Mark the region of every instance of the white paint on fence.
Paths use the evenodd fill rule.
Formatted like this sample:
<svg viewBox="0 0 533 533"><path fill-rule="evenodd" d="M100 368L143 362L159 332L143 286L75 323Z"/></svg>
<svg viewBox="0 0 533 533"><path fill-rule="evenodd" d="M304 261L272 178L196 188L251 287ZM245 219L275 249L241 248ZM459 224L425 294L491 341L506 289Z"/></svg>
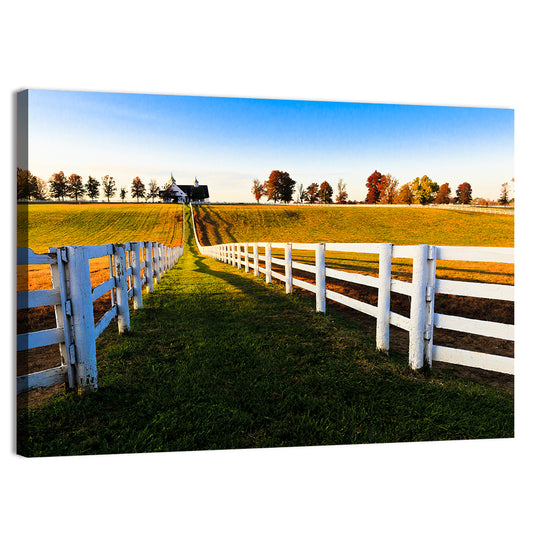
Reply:
<svg viewBox="0 0 533 533"><path fill-rule="evenodd" d="M378 307L376 329L376 349L386 352L389 352L389 328L390 318L391 270L392 244L381 244L379 247L379 267L378 290Z"/></svg>

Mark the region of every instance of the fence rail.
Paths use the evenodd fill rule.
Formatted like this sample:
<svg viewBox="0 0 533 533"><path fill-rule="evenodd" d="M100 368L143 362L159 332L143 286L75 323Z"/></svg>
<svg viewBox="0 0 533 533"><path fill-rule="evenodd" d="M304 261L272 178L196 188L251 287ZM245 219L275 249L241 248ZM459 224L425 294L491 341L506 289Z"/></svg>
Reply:
<svg viewBox="0 0 533 533"><path fill-rule="evenodd" d="M41 387L65 383L71 388L77 388L80 393L97 389L96 340L109 325L114 318L118 318L118 329L121 334L130 330L129 300L133 300L133 309L141 309L143 286L149 294L169 269L177 263L183 253L183 241L181 247L169 247L157 242L143 241L90 246L70 246L50 248L47 254L37 254L26 248L17 248L17 265L50 264L53 289L17 292L17 310L53 305L55 310L56 328L17 334L17 351L58 344L62 363L57 367L17 377L17 394ZM91 286L89 259L108 257L109 278L95 287ZM94 321L93 302L109 292L111 296L111 306L95 325Z"/></svg>
<svg viewBox="0 0 533 533"><path fill-rule="evenodd" d="M514 375L514 358L434 345L433 340L434 327L506 340L514 340L514 325L435 313L434 308L435 293L501 300L514 302L514 286L488 283L468 282L438 279L436 275L436 260L508 263L514 264L514 248L506 248L435 246L426 244L397 246L389 243L280 243L276 242L228 243L204 247L199 241L194 222L194 214L191 206L195 239L201 253L249 272L253 271L255 275L264 274L268 284L274 277L285 284L287 294L292 292L294 285L316 294L316 312L325 312L327 299L334 301L376 318L376 348L388 352L390 326L396 326L409 332L409 364L414 370L436 361L446 362ZM374 277L325 267L325 251L377 254L379 258L379 277ZM366 303L326 288L326 277L378 288L377 306ZM391 261L396 258L409 259L413 261L412 283L391 278ZM410 296L410 317L390 311L391 291ZM315 256L314 264L306 264L292 260L292 250L313 251ZM315 275L315 284L293 277L293 270L300 270ZM281 250L282 259L272 257L272 249ZM272 264L284 267L284 274L272 270Z"/></svg>

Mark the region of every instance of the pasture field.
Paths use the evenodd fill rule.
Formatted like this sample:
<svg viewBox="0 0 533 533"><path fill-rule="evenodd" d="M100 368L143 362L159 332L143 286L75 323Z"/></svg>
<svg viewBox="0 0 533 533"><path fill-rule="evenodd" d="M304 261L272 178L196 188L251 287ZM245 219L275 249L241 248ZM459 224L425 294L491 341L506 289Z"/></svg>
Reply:
<svg viewBox="0 0 533 533"><path fill-rule="evenodd" d="M22 204L17 206L17 246L30 248L37 253L45 253L51 246L80 245L90 245L143 240L150 240L160 242L168 246L180 246L182 237L181 227L182 207L175 204L146 203L132 204L101 204Z"/></svg>
<svg viewBox="0 0 533 533"><path fill-rule="evenodd" d="M442 210L427 210L408 208L366 207L321 207L260 205L256 206L217 206L195 206L195 218L202 245L210 245L228 242L355 242L364 243L387 242L399 245L430 244L434 245L508 247L514 247L514 216ZM437 276L442 279L510 284L514 284L514 269L512 265L484 263L437 261ZM328 267L370 275L378 276L378 256L374 254L351 254L326 251L326 263ZM411 281L411 262L407 260L393 260L393 277L405 281ZM293 251L294 260L306 263L314 261L313 252Z"/></svg>
<svg viewBox="0 0 533 533"><path fill-rule="evenodd" d="M30 248L37 253L46 253L49 247L71 245L91 245L142 240L150 240L163 243L168 246L180 246L182 238L182 207L175 204L152 204L148 203L128 204L82 204L78 205L66 204L22 204L17 206L17 246ZM17 282L18 290L34 290L50 288L49 268L36 265L18 269ZM94 281L102 282L97 279L99 271L106 266L107 262L102 266L102 260L91 260L91 270L96 276Z"/></svg>
<svg viewBox="0 0 533 533"><path fill-rule="evenodd" d="M431 210L396 207L361 207L256 205L203 205L195 207L195 215L205 222L204 245L218 244L224 242L252 242L256 241L297 242L391 242L398 245L427 244L457 246L491 246L512 247L514 243L514 216L446 210Z"/></svg>
<svg viewBox="0 0 533 533"><path fill-rule="evenodd" d="M338 313L317 314L311 301L289 295L278 284L266 285L261 279L199 254L194 242L187 212L185 255L144 300L144 307L131 315L132 332L122 336L111 326L97 340L99 392L85 396L62 392L38 406L19 411L18 452L26 456L41 456L248 448L469 439L509 438L514 436L513 392L457 378L445 372L422 373L409 370L405 356L392 351L389 357L375 351L372 336L366 336L353 321Z"/></svg>

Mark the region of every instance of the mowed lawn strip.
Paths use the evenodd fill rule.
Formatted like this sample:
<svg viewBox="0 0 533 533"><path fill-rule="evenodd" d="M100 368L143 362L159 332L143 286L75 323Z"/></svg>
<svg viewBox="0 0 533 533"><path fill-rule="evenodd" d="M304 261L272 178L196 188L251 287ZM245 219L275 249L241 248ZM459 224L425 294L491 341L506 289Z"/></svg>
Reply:
<svg viewBox="0 0 533 533"><path fill-rule="evenodd" d="M336 314L316 315L311 301L286 294L280 285L265 286L264 281L198 254L187 225L186 250L179 264L167 274L153 295L144 298L144 308L132 314L132 333L120 337L112 326L98 341L99 392L81 398L73 394L61 394L20 416L19 452L29 456L238 448L513 437L513 393L445 376L428 377L409 370L405 357L393 353L389 356L374 352L372 338L364 336L353 323Z"/></svg>

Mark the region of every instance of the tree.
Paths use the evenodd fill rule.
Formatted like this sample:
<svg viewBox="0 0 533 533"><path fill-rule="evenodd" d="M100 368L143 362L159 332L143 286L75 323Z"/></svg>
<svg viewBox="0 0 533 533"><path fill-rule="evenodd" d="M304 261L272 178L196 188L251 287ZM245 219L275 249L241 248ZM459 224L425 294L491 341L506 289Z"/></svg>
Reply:
<svg viewBox="0 0 533 533"><path fill-rule="evenodd" d="M148 193L147 198L151 198L153 203L154 201L155 203L155 197L156 199L159 195L159 187L155 181L156 180L151 180L149 183Z"/></svg>
<svg viewBox="0 0 533 533"><path fill-rule="evenodd" d="M89 176L87 182L85 186L87 193L87 194L91 200L95 200L99 195L99 187L100 185L98 181L90 176Z"/></svg>
<svg viewBox="0 0 533 533"><path fill-rule="evenodd" d="M63 171L53 174L49 180L49 188L51 196L55 198L63 200L66 195L68 191L68 181L63 172Z"/></svg>
<svg viewBox="0 0 533 533"><path fill-rule="evenodd" d="M441 185L437 194L435 198L435 203L438 204L450 204L451 200L451 190L448 182Z"/></svg>
<svg viewBox="0 0 533 533"><path fill-rule="evenodd" d="M319 188L318 183L314 182L309 186L307 187L306 194L306 198L308 203L313 204L319 201Z"/></svg>
<svg viewBox="0 0 533 533"><path fill-rule="evenodd" d="M398 180L392 177L393 176L389 173L386 175L382 175L381 179L380 188L379 186L380 192L379 203L384 204L394 204L397 193Z"/></svg>
<svg viewBox="0 0 533 533"><path fill-rule="evenodd" d="M36 183L36 177L28 170L23 170L17 167L17 199L24 199L29 200L35 195L37 186Z"/></svg>
<svg viewBox="0 0 533 533"><path fill-rule="evenodd" d="M70 197L75 199L75 201L78 201L78 197L82 197L85 192L85 188L82 181L82 177L76 174L71 174L68 179L68 183L67 194Z"/></svg>
<svg viewBox="0 0 533 533"><path fill-rule="evenodd" d="M405 183L398 191L397 197L396 199L396 203L403 204L408 204L408 205L412 204L413 200L413 195L409 183Z"/></svg>
<svg viewBox="0 0 533 533"><path fill-rule="evenodd" d="M139 200L139 198L144 198L145 196L145 186L141 179L138 176L133 179L131 189L131 193L132 197L137 199L137 203Z"/></svg>
<svg viewBox="0 0 533 533"><path fill-rule="evenodd" d="M127 192L125 187L123 187L120 189L120 193L119 195L122 201L123 202L124 202Z"/></svg>
<svg viewBox="0 0 533 533"><path fill-rule="evenodd" d="M268 179L265 183L266 193L268 200L274 200L274 202L281 201L287 203L291 201L296 181L291 179L289 173L283 171L275 170L271 172L271 173Z"/></svg>
<svg viewBox="0 0 533 533"><path fill-rule="evenodd" d="M102 178L102 181L103 191L105 198L106 196L108 203L110 198L111 197L115 196L116 190L116 184L114 178L108 175L107 175Z"/></svg>
<svg viewBox="0 0 533 533"><path fill-rule="evenodd" d="M265 190L265 186L264 184L260 182L261 181L257 178L253 180L253 185L251 191L255 198L258 204L261 198L261 197L265 195L266 191Z"/></svg>
<svg viewBox="0 0 533 533"><path fill-rule="evenodd" d="M318 193L319 198L322 203L332 203L333 191L333 189L330 184L326 181L325 181L321 183Z"/></svg>
<svg viewBox="0 0 533 533"><path fill-rule="evenodd" d="M378 203L380 199L381 187L382 174L376 170L367 179L366 186L368 190L365 202L371 204Z"/></svg>
<svg viewBox="0 0 533 533"><path fill-rule="evenodd" d="M302 203L305 202L306 198L306 190L303 184L301 182L298 186L297 191L297 201L298 203Z"/></svg>
<svg viewBox="0 0 533 533"><path fill-rule="evenodd" d="M35 178L35 185L36 183L34 194L34 198L38 200L43 200L47 199L47 191L48 187L46 181L40 178L36 177Z"/></svg>
<svg viewBox="0 0 533 533"><path fill-rule="evenodd" d="M346 191L346 184L342 181L344 180L340 179L337 185L338 194L337 195L335 199L336 203L340 204L344 204L347 202L348 196L347 192Z"/></svg>
<svg viewBox="0 0 533 533"><path fill-rule="evenodd" d="M436 194L439 189L439 185L435 182L430 179L426 174L421 178L417 177L411 184L411 190L413 194L413 198L414 202L424 205L431 203L435 198Z"/></svg>
<svg viewBox="0 0 533 533"><path fill-rule="evenodd" d="M162 190L161 193L161 197L165 203L166 202L171 201L173 197L171 193L169 188L167 188Z"/></svg>
<svg viewBox="0 0 533 533"><path fill-rule="evenodd" d="M472 189L470 183L464 182L457 187L456 193L457 203L464 204L470 204L472 200Z"/></svg>
<svg viewBox="0 0 533 533"><path fill-rule="evenodd" d="M509 204L510 200L509 195L510 197L510 188L508 182L506 182L502 184L500 196L498 200L499 205L503 205L505 206Z"/></svg>

